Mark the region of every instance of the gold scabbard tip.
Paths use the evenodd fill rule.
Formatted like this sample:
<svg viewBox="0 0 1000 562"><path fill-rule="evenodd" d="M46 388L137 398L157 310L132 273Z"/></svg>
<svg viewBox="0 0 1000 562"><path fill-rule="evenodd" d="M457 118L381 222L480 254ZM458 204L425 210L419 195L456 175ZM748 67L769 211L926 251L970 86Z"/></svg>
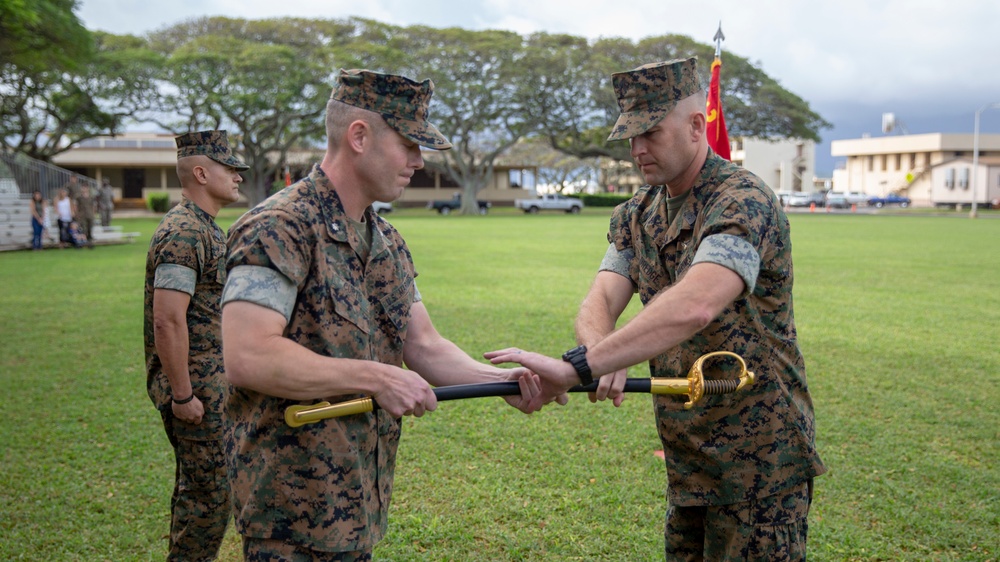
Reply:
<svg viewBox="0 0 1000 562"><path fill-rule="evenodd" d="M328 401L310 405L294 405L285 409L285 422L292 427L299 427L306 424L313 423L326 419L374 411L374 404L372 398L366 397L331 405Z"/></svg>

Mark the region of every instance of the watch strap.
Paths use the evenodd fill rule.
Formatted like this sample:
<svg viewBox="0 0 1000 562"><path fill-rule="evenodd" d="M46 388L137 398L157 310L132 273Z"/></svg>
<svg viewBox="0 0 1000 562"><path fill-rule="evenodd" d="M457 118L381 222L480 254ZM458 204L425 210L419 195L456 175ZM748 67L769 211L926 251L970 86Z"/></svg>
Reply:
<svg viewBox="0 0 1000 562"><path fill-rule="evenodd" d="M592 372L586 358L587 346L581 345L569 350L563 354L562 359L570 363L574 368L580 380L582 385L587 385L593 382Z"/></svg>

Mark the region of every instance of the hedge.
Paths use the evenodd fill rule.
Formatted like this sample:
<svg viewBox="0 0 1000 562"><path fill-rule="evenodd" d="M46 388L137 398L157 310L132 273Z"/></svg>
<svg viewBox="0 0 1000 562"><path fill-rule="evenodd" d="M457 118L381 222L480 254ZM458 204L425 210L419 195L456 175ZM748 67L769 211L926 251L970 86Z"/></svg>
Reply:
<svg viewBox="0 0 1000 562"><path fill-rule="evenodd" d="M631 198L631 194L601 193L596 194L582 194L578 197L583 201L585 206L592 207L614 207L626 201Z"/></svg>
<svg viewBox="0 0 1000 562"><path fill-rule="evenodd" d="M163 193L148 193L146 197L146 204L149 209L154 212L164 213L170 209L170 203L169 194L165 192Z"/></svg>

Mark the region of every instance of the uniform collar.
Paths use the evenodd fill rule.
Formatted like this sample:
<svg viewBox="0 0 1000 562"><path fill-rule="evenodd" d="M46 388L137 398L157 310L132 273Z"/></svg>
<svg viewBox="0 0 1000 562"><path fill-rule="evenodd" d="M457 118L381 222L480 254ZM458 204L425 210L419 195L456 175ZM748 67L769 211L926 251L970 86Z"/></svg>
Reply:
<svg viewBox="0 0 1000 562"><path fill-rule="evenodd" d="M214 217L206 211L198 206L193 200L183 196L179 205L188 210L204 221L210 223L215 223Z"/></svg>
<svg viewBox="0 0 1000 562"><path fill-rule="evenodd" d="M321 216L329 237L339 243L349 243L349 229L348 220L341 201L331 181L318 164L315 164L308 178L314 187L319 204ZM365 223L369 228L373 228L372 244L370 250L370 259L388 250L392 243L383 233L380 223L383 219L369 207L365 211Z"/></svg>
<svg viewBox="0 0 1000 562"><path fill-rule="evenodd" d="M678 210L678 214L665 230L661 228L657 228L657 224L665 224L667 215L666 206L666 201L669 196L665 186L656 186L655 202L647 208L642 220L648 235L656 240L658 247L663 247L678 238L683 231L693 229L699 214L704 207L708 198L712 195L715 187L712 182L718 170L726 161L709 148L705 161L682 207Z"/></svg>

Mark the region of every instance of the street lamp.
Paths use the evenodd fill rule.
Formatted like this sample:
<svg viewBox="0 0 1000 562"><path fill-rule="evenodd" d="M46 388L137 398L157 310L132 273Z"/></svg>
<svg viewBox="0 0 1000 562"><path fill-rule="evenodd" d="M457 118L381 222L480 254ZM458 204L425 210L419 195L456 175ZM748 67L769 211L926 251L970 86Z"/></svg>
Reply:
<svg viewBox="0 0 1000 562"><path fill-rule="evenodd" d="M972 202L970 214L970 218L977 218L977 187L976 178L978 169L980 114L987 109L992 108L1000 108L1000 102L995 102L984 105L975 112L973 159L972 169ZM989 193L988 188L988 175L987 178L987 187L986 192L987 198Z"/></svg>

